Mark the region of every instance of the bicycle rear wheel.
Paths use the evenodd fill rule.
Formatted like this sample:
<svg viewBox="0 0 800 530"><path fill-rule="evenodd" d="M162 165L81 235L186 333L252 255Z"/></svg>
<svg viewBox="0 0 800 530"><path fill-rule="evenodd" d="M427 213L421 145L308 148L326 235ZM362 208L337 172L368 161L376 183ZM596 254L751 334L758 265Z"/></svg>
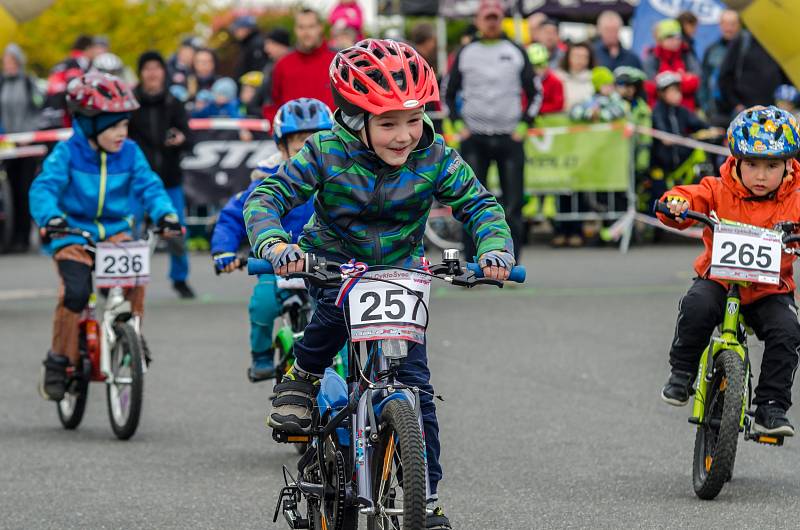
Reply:
<svg viewBox="0 0 800 530"><path fill-rule="evenodd" d="M376 513L367 518L367 530L386 530L393 529L420 530L425 528L426 518L426 495L424 445L417 417L411 405L404 399L395 399L386 405L380 419L379 441L375 444L372 459L373 497Z"/></svg>
<svg viewBox="0 0 800 530"><path fill-rule="evenodd" d="M705 397L704 420L697 428L694 450L693 469L693 484L695 493L699 498L709 500L716 497L732 474L738 441L744 393L744 365L737 352L726 350L719 354L715 360L715 369Z"/></svg>
<svg viewBox="0 0 800 530"><path fill-rule="evenodd" d="M111 372L113 377L107 384L107 400L109 417L112 429L119 440L126 440L133 436L138 426L142 406L144 377L142 350L139 337L131 325L126 323L115 324L116 342L110 353Z"/></svg>
<svg viewBox="0 0 800 530"><path fill-rule="evenodd" d="M60 422L65 429L69 430L73 430L77 428L81 422L84 415L88 396L88 390L91 371L88 359L84 356L80 357L80 366L76 368L72 376L67 380L67 389L63 399L57 402L57 410Z"/></svg>

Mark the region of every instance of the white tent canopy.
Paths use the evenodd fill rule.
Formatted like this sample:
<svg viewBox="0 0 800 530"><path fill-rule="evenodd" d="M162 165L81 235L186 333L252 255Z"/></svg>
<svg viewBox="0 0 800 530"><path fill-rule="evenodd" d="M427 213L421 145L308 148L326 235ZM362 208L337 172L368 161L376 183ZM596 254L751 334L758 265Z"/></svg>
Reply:
<svg viewBox="0 0 800 530"><path fill-rule="evenodd" d="M33 18L39 14L52 4L54 0L0 0L0 4L17 22L23 22Z"/></svg>

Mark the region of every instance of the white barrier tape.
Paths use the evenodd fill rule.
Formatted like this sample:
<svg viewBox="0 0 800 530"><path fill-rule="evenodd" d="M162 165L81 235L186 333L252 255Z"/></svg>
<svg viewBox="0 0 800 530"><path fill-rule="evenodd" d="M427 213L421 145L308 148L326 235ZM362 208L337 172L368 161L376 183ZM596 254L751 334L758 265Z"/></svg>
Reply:
<svg viewBox="0 0 800 530"><path fill-rule="evenodd" d="M681 230L666 225L660 222L657 218L638 212L629 211L608 228L608 232L611 240L618 241L628 229L629 225L634 222L638 222L676 234L693 239L701 239L702 237L704 228L699 226L694 226Z"/></svg>
<svg viewBox="0 0 800 530"><path fill-rule="evenodd" d="M189 120L189 127L194 130L243 130L270 132L271 128L269 120L257 119L211 118ZM67 140L72 136L73 130L68 128L5 134L0 134L0 143L48 143Z"/></svg>
<svg viewBox="0 0 800 530"><path fill-rule="evenodd" d="M719 155L726 156L730 154L729 149L725 147L700 141L694 139L688 138L647 127L637 125L635 128L636 132L653 137L662 141L667 141L671 143L688 147Z"/></svg>
<svg viewBox="0 0 800 530"><path fill-rule="evenodd" d="M47 147L43 145L31 145L33 146L28 146L9 148L0 148L0 160L16 159L21 158L44 156L47 152Z"/></svg>

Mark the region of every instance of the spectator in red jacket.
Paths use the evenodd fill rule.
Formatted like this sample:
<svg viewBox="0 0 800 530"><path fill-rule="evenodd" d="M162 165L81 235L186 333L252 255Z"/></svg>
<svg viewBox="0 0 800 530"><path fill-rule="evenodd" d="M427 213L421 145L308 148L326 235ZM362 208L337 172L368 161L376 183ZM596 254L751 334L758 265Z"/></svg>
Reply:
<svg viewBox="0 0 800 530"><path fill-rule="evenodd" d="M276 63L272 75L272 102L264 106L263 114L266 119L272 120L280 106L291 100L303 97L320 99L333 110L335 106L330 88L329 67L336 53L324 43L324 29L319 14L314 10L306 8L296 12L294 29L296 40L296 50L287 54Z"/></svg>
<svg viewBox="0 0 800 530"><path fill-rule="evenodd" d="M648 95L648 101L652 107L655 103L657 91L654 80L658 74L667 71L678 73L681 78L680 87L682 95L682 105L691 111L696 110L696 103L695 96L699 88L701 68L699 63L688 45L683 39L681 25L676 19L665 19L658 23L656 30L657 44L649 51L644 63L643 68L649 79L645 85Z"/></svg>
<svg viewBox="0 0 800 530"><path fill-rule="evenodd" d="M562 112L564 111L564 89L562 81L557 77L549 67L549 53L544 45L537 43L533 43L527 48L528 56L534 69L535 75L535 82L538 83L537 92L539 94L540 102L537 115Z"/></svg>

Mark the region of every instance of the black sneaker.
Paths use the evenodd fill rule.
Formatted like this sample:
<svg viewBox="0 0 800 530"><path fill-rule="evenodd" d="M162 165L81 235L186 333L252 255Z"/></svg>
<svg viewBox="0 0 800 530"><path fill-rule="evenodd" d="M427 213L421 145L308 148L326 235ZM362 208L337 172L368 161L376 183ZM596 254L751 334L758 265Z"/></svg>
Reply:
<svg viewBox="0 0 800 530"><path fill-rule="evenodd" d="M39 387L39 391L43 398L55 401L59 401L63 399L66 391L66 373L69 362L66 357L48 352L43 364L42 376Z"/></svg>
<svg viewBox="0 0 800 530"><path fill-rule="evenodd" d="M427 513L426 524L426 529L431 530L451 530L452 527L448 519L440 506L436 506L431 513Z"/></svg>
<svg viewBox="0 0 800 530"><path fill-rule="evenodd" d="M195 298L195 294L191 287L187 283L186 281L174 281L173 284L173 288L178 294L180 298L185 299L191 299Z"/></svg>
<svg viewBox="0 0 800 530"><path fill-rule="evenodd" d="M694 373L677 370L673 370L670 375L668 381L663 388L661 394L662 401L674 406L683 406L687 404L690 397L693 393L692 385L694 377Z"/></svg>
<svg viewBox="0 0 800 530"><path fill-rule="evenodd" d="M306 372L298 368L296 363L283 377L281 382L274 386L275 396L272 400L272 407L267 420L268 426L276 430L291 434L305 434L310 430L315 399L319 391L321 377Z"/></svg>
<svg viewBox="0 0 800 530"><path fill-rule="evenodd" d="M779 436L790 437L794 435L794 429L786 416L786 412L781 406L774 402L769 403L758 406L755 413L754 431L759 433Z"/></svg>

